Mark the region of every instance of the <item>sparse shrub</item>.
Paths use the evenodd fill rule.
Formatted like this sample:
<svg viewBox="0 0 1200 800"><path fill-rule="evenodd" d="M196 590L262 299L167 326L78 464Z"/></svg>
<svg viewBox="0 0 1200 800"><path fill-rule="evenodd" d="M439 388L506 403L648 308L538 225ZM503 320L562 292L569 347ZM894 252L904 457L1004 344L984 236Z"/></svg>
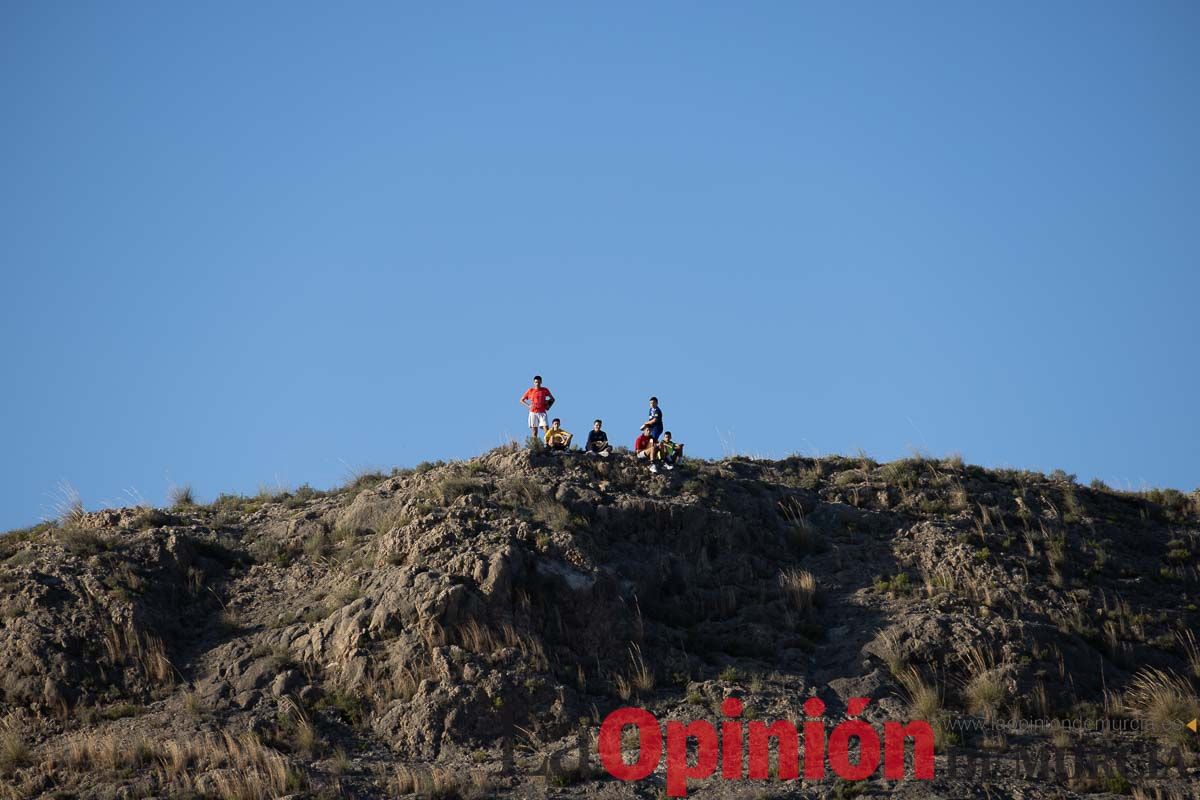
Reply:
<svg viewBox="0 0 1200 800"><path fill-rule="evenodd" d="M875 590L883 593L887 593L897 597L911 594L913 589L909 575L902 572L888 578L881 576L876 577L874 584Z"/></svg>
<svg viewBox="0 0 1200 800"><path fill-rule="evenodd" d="M837 473L834 477L833 481L836 486L843 487L868 482L867 474L863 470L857 469L851 469Z"/></svg>
<svg viewBox="0 0 1200 800"><path fill-rule="evenodd" d="M913 459L902 459L885 464L880 469L880 475L884 481L901 489L911 490L916 487L920 479L921 461Z"/></svg>
<svg viewBox="0 0 1200 800"><path fill-rule="evenodd" d="M727 683L735 683L739 681L741 676L739 671L736 667L729 665L723 669L719 675L721 680Z"/></svg>
<svg viewBox="0 0 1200 800"><path fill-rule="evenodd" d="M145 708L141 706L137 706L126 702L110 705L104 708L99 712L99 716L108 720L116 720L136 716L145 712Z"/></svg>
<svg viewBox="0 0 1200 800"><path fill-rule="evenodd" d="M176 508L183 507L190 507L195 505L195 501L192 488L190 484L184 484L170 487L168 494L168 499L171 506Z"/></svg>
<svg viewBox="0 0 1200 800"><path fill-rule="evenodd" d="M952 471L961 471L964 467L964 461L961 453L951 453L941 460L940 465L943 470Z"/></svg>
<svg viewBox="0 0 1200 800"><path fill-rule="evenodd" d="M530 507L543 496L544 490L539 484L528 478L519 476L510 476L498 482L498 490L501 501L510 507Z"/></svg>
<svg viewBox="0 0 1200 800"><path fill-rule="evenodd" d="M833 787L830 797L834 800L851 800L860 796L866 791L863 781L852 781L841 778L838 778Z"/></svg>
<svg viewBox="0 0 1200 800"><path fill-rule="evenodd" d="M28 765L31 761L29 749L24 739L16 730L10 729L0 730L0 774L10 773L14 770Z"/></svg>
<svg viewBox="0 0 1200 800"><path fill-rule="evenodd" d="M328 606L322 603L319 603L307 611L302 618L304 622L311 624L322 622L329 616L330 610Z"/></svg>
<svg viewBox="0 0 1200 800"><path fill-rule="evenodd" d="M924 514L934 516L938 516L946 514L950 509L946 501L940 497L935 497L931 498L926 498L921 501L919 505L919 510Z"/></svg>
<svg viewBox="0 0 1200 800"><path fill-rule="evenodd" d="M341 714L347 723L356 728L362 727L368 719L369 711L362 699L357 693L338 691L333 691L325 693L318 703L318 707L323 707L335 709Z"/></svg>
<svg viewBox="0 0 1200 800"><path fill-rule="evenodd" d="M192 690L185 693L183 699L183 706L186 713L193 717L201 717L207 712L202 699L197 691Z"/></svg>
<svg viewBox="0 0 1200 800"><path fill-rule="evenodd" d="M351 471L346 483L341 487L341 491L355 495L366 489L371 489L389 477L381 471L367 468L361 468Z"/></svg>
<svg viewBox="0 0 1200 800"><path fill-rule="evenodd" d="M822 467L818 460L811 469L801 469L798 473L795 481L795 485L803 489L813 491L819 488L822 480Z"/></svg>
<svg viewBox="0 0 1200 800"><path fill-rule="evenodd" d="M55 522L44 522L28 528L15 530L0 536L0 561L8 560L10 564L29 563L25 561L15 560L18 556L22 559L29 558L33 550L25 545L33 542L44 540L43 534L52 533L56 526Z"/></svg>
<svg viewBox="0 0 1200 800"><path fill-rule="evenodd" d="M533 508L533 517L551 529L557 531L564 531L568 529L572 520L570 512L563 504L555 500L546 498L536 502Z"/></svg>
<svg viewBox="0 0 1200 800"><path fill-rule="evenodd" d="M280 646L273 649L270 655L270 666L274 673L278 674L299 667L289 650L285 647Z"/></svg>
<svg viewBox="0 0 1200 800"><path fill-rule="evenodd" d="M1061 469L1055 469L1048 476L1049 480L1060 483L1074 484L1076 481L1077 475L1068 473Z"/></svg>
<svg viewBox="0 0 1200 800"><path fill-rule="evenodd" d="M305 554L311 558L325 558L330 556L334 549L334 543L327 526L321 525L314 530L305 540L303 548Z"/></svg>
<svg viewBox="0 0 1200 800"><path fill-rule="evenodd" d="M334 752L330 762L330 771L332 775L339 776L349 774L353 769L353 761L346 751L342 746L338 746Z"/></svg>
<svg viewBox="0 0 1200 800"><path fill-rule="evenodd" d="M443 505L447 505L459 497L472 494L482 488L482 483L476 479L463 477L447 476L432 486L428 496Z"/></svg>
<svg viewBox="0 0 1200 800"><path fill-rule="evenodd" d="M1175 548L1168 551L1165 558L1169 562L1173 564L1184 564L1191 560L1192 555L1189 550L1182 548Z"/></svg>
<svg viewBox="0 0 1200 800"><path fill-rule="evenodd" d="M1107 483L1099 478L1094 478L1089 485L1092 490L1103 492L1111 492L1111 489Z"/></svg>
<svg viewBox="0 0 1200 800"><path fill-rule="evenodd" d="M313 500L325 495L325 492L320 491L313 488L306 483L302 485L286 499L285 506L290 509L296 509L304 506Z"/></svg>
<svg viewBox="0 0 1200 800"><path fill-rule="evenodd" d="M69 526L60 528L56 532L56 540L70 553L84 557L93 556L109 549L107 541L94 531Z"/></svg>

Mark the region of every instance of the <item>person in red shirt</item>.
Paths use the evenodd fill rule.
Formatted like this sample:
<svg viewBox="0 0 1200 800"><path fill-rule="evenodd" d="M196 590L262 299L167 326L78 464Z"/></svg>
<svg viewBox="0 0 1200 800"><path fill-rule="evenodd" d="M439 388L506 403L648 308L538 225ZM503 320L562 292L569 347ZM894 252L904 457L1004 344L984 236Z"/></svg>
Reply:
<svg viewBox="0 0 1200 800"><path fill-rule="evenodd" d="M536 447L539 440L538 429L548 430L547 417L547 412L556 400L550 391L542 386L542 377L538 375L533 377L533 386L525 391L520 400L521 404L529 408L529 426L531 430L532 447Z"/></svg>
<svg viewBox="0 0 1200 800"><path fill-rule="evenodd" d="M653 438L650 434L650 423L645 423L641 429L641 433L635 440L634 450L638 459L646 459L650 461L650 471L656 473L658 472L656 461L658 456L656 444Z"/></svg>

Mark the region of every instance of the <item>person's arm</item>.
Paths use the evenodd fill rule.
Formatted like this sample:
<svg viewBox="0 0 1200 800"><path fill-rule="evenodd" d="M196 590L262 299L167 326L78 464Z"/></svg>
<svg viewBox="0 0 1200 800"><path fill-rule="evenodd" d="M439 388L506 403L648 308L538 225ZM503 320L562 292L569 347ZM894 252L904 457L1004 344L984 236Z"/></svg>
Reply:
<svg viewBox="0 0 1200 800"><path fill-rule="evenodd" d="M528 391L526 391L521 397L519 401L521 405L525 406L527 408L531 408L531 402L528 397Z"/></svg>
<svg viewBox="0 0 1200 800"><path fill-rule="evenodd" d="M569 433L566 433L567 440L565 445L569 447L573 439L573 434L572 434L568 432Z"/></svg>

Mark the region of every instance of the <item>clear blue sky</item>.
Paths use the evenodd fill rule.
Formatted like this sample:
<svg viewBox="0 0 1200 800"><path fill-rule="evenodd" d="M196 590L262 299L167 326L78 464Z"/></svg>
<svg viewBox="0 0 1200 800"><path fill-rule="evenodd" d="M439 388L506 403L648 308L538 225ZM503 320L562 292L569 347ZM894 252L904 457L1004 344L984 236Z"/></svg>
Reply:
<svg viewBox="0 0 1200 800"><path fill-rule="evenodd" d="M917 449L984 464L1066 470L1126 487L1200 485L1200 346L1200 5L1194 2L613 4L9 2L0 5L0 363L4 456L0 472L0 529L33 523L49 511L56 482L70 480L90 509L127 499L126 489L161 503L171 483L191 483L201 499L269 484L331 486L353 468L465 457L525 432L518 397L536 371L561 400L554 410L577 432L602 415L614 440L632 440L651 392L661 397L668 426L697 455L867 452L884 461Z"/></svg>

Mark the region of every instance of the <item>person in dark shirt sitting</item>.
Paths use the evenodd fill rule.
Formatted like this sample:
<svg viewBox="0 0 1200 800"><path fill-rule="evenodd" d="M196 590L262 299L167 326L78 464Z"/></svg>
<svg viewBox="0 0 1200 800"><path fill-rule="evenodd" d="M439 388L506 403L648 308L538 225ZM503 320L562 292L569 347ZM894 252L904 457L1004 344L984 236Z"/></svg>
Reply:
<svg viewBox="0 0 1200 800"><path fill-rule="evenodd" d="M593 429L589 432L585 448L585 452L592 453L604 457L608 457L613 449L608 441L607 435L602 429L602 420L596 418Z"/></svg>

